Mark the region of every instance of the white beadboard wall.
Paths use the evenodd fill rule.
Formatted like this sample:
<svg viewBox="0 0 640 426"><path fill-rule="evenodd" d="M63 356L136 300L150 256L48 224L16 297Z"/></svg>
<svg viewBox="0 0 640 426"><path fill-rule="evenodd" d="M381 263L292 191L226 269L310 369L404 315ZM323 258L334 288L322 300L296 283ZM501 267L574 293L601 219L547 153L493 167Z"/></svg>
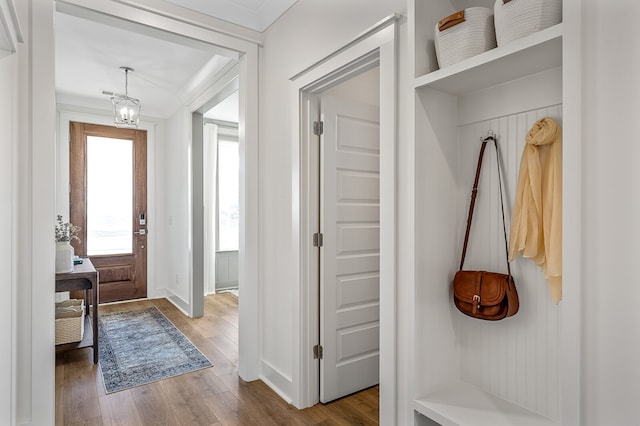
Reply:
<svg viewBox="0 0 640 426"><path fill-rule="evenodd" d="M216 291L239 287L238 286L238 251L222 251L216 253L216 281L215 285Z"/></svg>
<svg viewBox="0 0 640 426"><path fill-rule="evenodd" d="M553 420L559 420L559 307L551 302L543 274L532 260L519 257L511 265L520 301L520 310L515 316L499 322L478 321L460 314L455 316L456 343L460 351L460 378L513 403L527 408ZM541 117L551 117L562 125L562 105L557 104L460 125L458 129L459 147L458 224L457 238L461 249L473 180L482 137L491 129L497 134L505 192L505 211L508 233L517 184L518 172L526 135L534 122ZM465 268L506 272L495 150L491 144L486 150Z"/></svg>

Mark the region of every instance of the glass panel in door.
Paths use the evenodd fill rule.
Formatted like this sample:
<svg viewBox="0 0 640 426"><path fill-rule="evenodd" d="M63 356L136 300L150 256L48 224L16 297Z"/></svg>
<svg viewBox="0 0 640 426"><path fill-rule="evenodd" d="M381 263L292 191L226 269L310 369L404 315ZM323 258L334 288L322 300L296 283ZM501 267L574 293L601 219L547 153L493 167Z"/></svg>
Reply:
<svg viewBox="0 0 640 426"><path fill-rule="evenodd" d="M88 256L122 254L131 254L133 250L133 225L132 221L133 197L133 140L128 140L103 137L87 136L87 252Z"/></svg>

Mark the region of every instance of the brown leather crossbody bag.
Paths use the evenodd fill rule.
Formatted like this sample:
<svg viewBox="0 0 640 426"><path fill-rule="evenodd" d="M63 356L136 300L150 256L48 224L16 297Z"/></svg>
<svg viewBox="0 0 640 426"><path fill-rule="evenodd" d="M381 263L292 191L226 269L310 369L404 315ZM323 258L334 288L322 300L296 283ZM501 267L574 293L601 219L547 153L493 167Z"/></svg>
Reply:
<svg viewBox="0 0 640 426"><path fill-rule="evenodd" d="M459 269L455 276L452 284L454 302L456 306L462 313L475 318L494 321L503 319L516 314L519 307L519 301L517 292L508 259L508 247L501 179L500 165L497 140L491 131L489 136L483 140L481 148L473 186L465 236ZM463 270L473 215L484 152L489 141L493 141L496 151L504 238L505 242L505 255L507 262L507 274L483 271L473 271Z"/></svg>

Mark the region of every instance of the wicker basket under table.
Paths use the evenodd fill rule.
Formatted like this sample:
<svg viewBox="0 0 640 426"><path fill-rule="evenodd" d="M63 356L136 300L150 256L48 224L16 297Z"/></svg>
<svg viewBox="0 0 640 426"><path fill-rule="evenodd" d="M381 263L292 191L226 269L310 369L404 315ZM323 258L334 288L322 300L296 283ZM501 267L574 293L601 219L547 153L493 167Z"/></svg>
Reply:
<svg viewBox="0 0 640 426"><path fill-rule="evenodd" d="M84 334L84 299L70 299L56 304L55 335L55 344L57 345L81 341Z"/></svg>

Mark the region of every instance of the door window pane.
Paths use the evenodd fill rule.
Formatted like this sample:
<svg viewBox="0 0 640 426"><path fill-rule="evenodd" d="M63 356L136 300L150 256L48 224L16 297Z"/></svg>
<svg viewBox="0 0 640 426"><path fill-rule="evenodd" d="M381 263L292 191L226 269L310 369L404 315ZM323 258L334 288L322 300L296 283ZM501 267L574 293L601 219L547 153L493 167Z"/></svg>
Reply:
<svg viewBox="0 0 640 426"><path fill-rule="evenodd" d="M132 220L133 198L133 141L101 137L87 136L87 255L96 255L128 254L132 253L133 243L133 225Z"/></svg>
<svg viewBox="0 0 640 426"><path fill-rule="evenodd" d="M218 251L227 251L238 250L239 244L239 151L237 142L220 140L218 144Z"/></svg>

